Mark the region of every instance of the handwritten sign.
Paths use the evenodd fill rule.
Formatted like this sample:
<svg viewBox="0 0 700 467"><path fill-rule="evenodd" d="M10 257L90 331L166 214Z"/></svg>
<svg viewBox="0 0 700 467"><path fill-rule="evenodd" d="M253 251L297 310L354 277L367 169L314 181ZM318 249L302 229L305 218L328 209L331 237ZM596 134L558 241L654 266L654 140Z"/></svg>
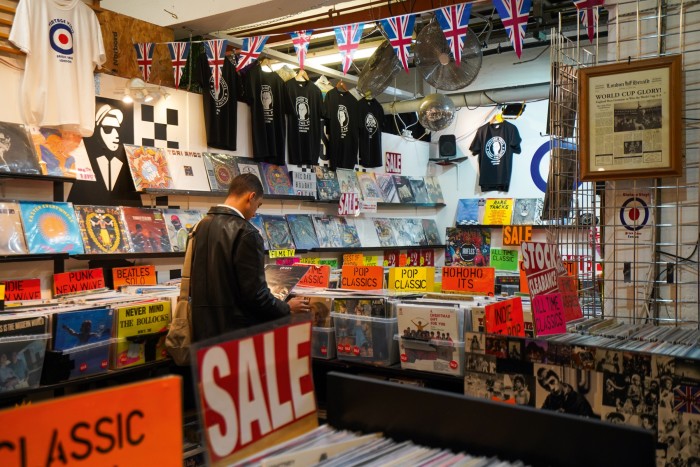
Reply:
<svg viewBox="0 0 700 467"><path fill-rule="evenodd" d="M379 263L378 256L374 255L375 256L364 256L363 259L363 265L366 266L377 266Z"/></svg>
<svg viewBox="0 0 700 467"><path fill-rule="evenodd" d="M548 294L558 291L558 286L557 277L567 275L557 245L553 244L533 242L523 242L521 245L521 253L529 290L531 296Z"/></svg>
<svg viewBox="0 0 700 467"><path fill-rule="evenodd" d="M54 283L53 292L55 296L97 289L105 288L105 283L102 268L90 269L54 274Z"/></svg>
<svg viewBox="0 0 700 467"><path fill-rule="evenodd" d="M495 289L495 269L491 267L463 267L451 266L442 268L442 290L446 291L488 295L493 296Z"/></svg>
<svg viewBox="0 0 700 467"><path fill-rule="evenodd" d="M339 200L338 211L338 215L343 216L355 216L359 214L359 204L360 198L357 193L343 192L340 196Z"/></svg>
<svg viewBox="0 0 700 467"><path fill-rule="evenodd" d="M307 272L302 278L297 285L303 287L318 287L325 288L329 287L330 279L330 267L326 265L322 266L311 265L311 266ZM306 264L301 263L296 263L296 265L303 266Z"/></svg>
<svg viewBox="0 0 700 467"><path fill-rule="evenodd" d="M295 250L293 249L281 249L279 250L269 250L268 255L270 259L282 258L286 258L295 256Z"/></svg>
<svg viewBox="0 0 700 467"><path fill-rule="evenodd" d="M535 296L532 300L532 310L536 336L541 336L555 334L565 333L566 329L564 313L564 307L561 294L557 293Z"/></svg>
<svg viewBox="0 0 700 467"><path fill-rule="evenodd" d="M525 336L525 330L522 303L520 296L512 299L502 301L489 305L485 306L485 325L486 333L493 334L499 334L511 336Z"/></svg>
<svg viewBox="0 0 700 467"><path fill-rule="evenodd" d="M113 285L115 290L122 286L131 285L157 285L155 266L153 265L147 265L143 266L137 266L118 268L112 268L113 280Z"/></svg>
<svg viewBox="0 0 700 467"><path fill-rule="evenodd" d="M361 213L377 213L377 202L375 201L370 201L360 200L359 205L359 209Z"/></svg>
<svg viewBox="0 0 700 467"><path fill-rule="evenodd" d="M203 440L207 446L212 465L229 465L272 444L281 442L317 427L316 407L311 370L311 321L304 322L280 325L271 330L196 349L196 386L200 391ZM182 465L182 449L178 453L181 459L168 465ZM173 425L181 429L181 422ZM160 461L152 465L166 465Z"/></svg>
<svg viewBox="0 0 700 467"><path fill-rule="evenodd" d="M399 266L399 260L400 250L395 250L384 250L383 255L383 265L386 267L395 267Z"/></svg>
<svg viewBox="0 0 700 467"><path fill-rule="evenodd" d="M491 256L490 261L490 265L497 270L510 271L518 271L518 250L509 250L493 248L490 251Z"/></svg>
<svg viewBox="0 0 700 467"><path fill-rule="evenodd" d="M340 289L363 290L377 290L383 288L384 268L380 266L346 266L344 265L342 269L341 285Z"/></svg>
<svg viewBox="0 0 700 467"><path fill-rule="evenodd" d="M293 257L282 258L278 258L274 261L276 265L285 266L289 266L294 265L300 262L301 258L297 256L293 256Z"/></svg>
<svg viewBox="0 0 700 467"><path fill-rule="evenodd" d="M532 239L532 226L520 225L507 225L502 227L502 244L505 246L520 246L522 242L530 242Z"/></svg>
<svg viewBox="0 0 700 467"><path fill-rule="evenodd" d="M434 291L434 278L435 272L433 267L400 267L389 269L388 289L398 291L407 291L430 292Z"/></svg>
<svg viewBox="0 0 700 467"><path fill-rule="evenodd" d="M561 276L558 279L559 290L561 294L563 304L565 320L567 323L573 320L584 317L582 311L578 297L577 285L578 281L575 277Z"/></svg>
<svg viewBox="0 0 700 467"><path fill-rule="evenodd" d="M178 376L166 376L107 389L85 393L3 410L0 415L0 465L6 466L67 465L182 465L182 445L181 382Z"/></svg>
<svg viewBox="0 0 700 467"><path fill-rule="evenodd" d="M343 266L362 266L364 262L362 253L354 253L352 254L343 254Z"/></svg>
<svg viewBox="0 0 700 467"><path fill-rule="evenodd" d="M394 174L400 174L402 169L402 159L400 153L390 152L385 152L385 173Z"/></svg>
<svg viewBox="0 0 700 467"><path fill-rule="evenodd" d="M323 259L319 259L319 265L327 265L332 269L336 269L339 267L339 263L337 258L325 258Z"/></svg>
<svg viewBox="0 0 700 467"><path fill-rule="evenodd" d="M37 300L41 299L41 283L40 279L36 278L35 279L15 280L11 280L5 281L5 301Z"/></svg>
<svg viewBox="0 0 700 467"><path fill-rule="evenodd" d="M322 264L319 262L321 261L319 257L306 257L304 258L303 259L303 264L314 265L318 265Z"/></svg>
<svg viewBox="0 0 700 467"><path fill-rule="evenodd" d="M487 198L485 204L483 222L484 225L507 225L511 223L513 204L513 198Z"/></svg>

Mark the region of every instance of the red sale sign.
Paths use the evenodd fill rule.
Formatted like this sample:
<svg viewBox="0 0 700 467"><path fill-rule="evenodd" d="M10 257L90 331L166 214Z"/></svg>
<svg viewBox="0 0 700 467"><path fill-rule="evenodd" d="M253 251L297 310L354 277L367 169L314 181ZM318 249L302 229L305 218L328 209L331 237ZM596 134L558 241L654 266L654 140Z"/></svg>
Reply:
<svg viewBox="0 0 700 467"><path fill-rule="evenodd" d="M385 154L385 173L397 174L401 174L401 153L387 152Z"/></svg>
<svg viewBox="0 0 700 467"><path fill-rule="evenodd" d="M197 385L200 389L204 436L212 463L216 465L230 464L262 449L270 442L279 443L316 427L318 423L311 371L311 321L282 325L268 331L200 348L196 351L197 369Z"/></svg>
<svg viewBox="0 0 700 467"><path fill-rule="evenodd" d="M359 212L359 203L360 199L358 194L354 193L347 193L343 192L345 193L341 193L339 201L338 214L342 216L356 216Z"/></svg>

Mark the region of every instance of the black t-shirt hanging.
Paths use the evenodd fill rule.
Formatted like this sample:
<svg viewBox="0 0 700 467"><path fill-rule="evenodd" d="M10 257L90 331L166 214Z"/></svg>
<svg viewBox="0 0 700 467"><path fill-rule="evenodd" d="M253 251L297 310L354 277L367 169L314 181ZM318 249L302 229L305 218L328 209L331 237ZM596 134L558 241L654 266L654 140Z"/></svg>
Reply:
<svg viewBox="0 0 700 467"><path fill-rule="evenodd" d="M276 72L264 72L258 61L250 67L245 80L244 97L251 109L252 121L251 121L253 141L253 158L257 161L267 162L279 165L285 165L285 122L284 81Z"/></svg>
<svg viewBox="0 0 700 467"><path fill-rule="evenodd" d="M505 121L500 123L488 123L479 128L470 147L470 151L479 157L479 167L480 171L479 182L482 191L508 191L511 177L513 153L520 153L521 138L516 126Z"/></svg>
<svg viewBox="0 0 700 467"><path fill-rule="evenodd" d="M287 101L286 106L288 114L287 123L287 141L289 162L296 165L309 164L317 165L320 153L322 124L321 124L323 100L321 90L313 83L309 81L299 81L292 79L285 83Z"/></svg>
<svg viewBox="0 0 700 467"><path fill-rule="evenodd" d="M331 168L345 168L352 169L358 162L358 120L357 99L349 92L341 92L337 89L332 89L326 95L324 107L324 116L329 126L329 141L327 149L327 154Z"/></svg>
<svg viewBox="0 0 700 467"><path fill-rule="evenodd" d="M242 92L241 83L235 65L229 57L224 60L223 73L220 82L220 88L218 97L215 93L214 80L206 56L203 52L199 57L199 66L197 78L203 90L203 97L204 119L208 146L221 149L236 150L237 128L237 101L241 96Z"/></svg>
<svg viewBox="0 0 700 467"><path fill-rule="evenodd" d="M358 103L359 147L359 157L360 165L371 168L382 166L382 140L381 127L384 117L382 106L376 99L362 99Z"/></svg>

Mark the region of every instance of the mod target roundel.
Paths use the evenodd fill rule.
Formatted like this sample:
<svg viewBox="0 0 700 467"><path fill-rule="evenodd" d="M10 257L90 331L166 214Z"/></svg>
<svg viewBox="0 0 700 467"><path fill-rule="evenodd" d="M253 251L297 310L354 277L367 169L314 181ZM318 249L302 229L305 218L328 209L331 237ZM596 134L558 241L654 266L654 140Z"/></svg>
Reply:
<svg viewBox="0 0 700 467"><path fill-rule="evenodd" d="M73 55L73 33L70 27L62 23L52 25L49 32L50 44L53 49L60 54L69 55Z"/></svg>
<svg viewBox="0 0 700 467"><path fill-rule="evenodd" d="M648 206L645 201L637 197L633 197L627 199L621 206L619 214L621 223L625 229L632 231L638 231L647 225L650 215L650 211Z"/></svg>

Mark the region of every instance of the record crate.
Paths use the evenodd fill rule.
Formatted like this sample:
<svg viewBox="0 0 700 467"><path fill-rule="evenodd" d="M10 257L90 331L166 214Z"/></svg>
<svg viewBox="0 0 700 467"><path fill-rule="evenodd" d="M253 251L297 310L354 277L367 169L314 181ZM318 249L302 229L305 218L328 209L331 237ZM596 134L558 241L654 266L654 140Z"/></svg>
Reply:
<svg viewBox="0 0 700 467"><path fill-rule="evenodd" d="M312 358L326 359L330 360L336 358L336 350L335 331L333 327L312 327Z"/></svg>
<svg viewBox="0 0 700 467"><path fill-rule="evenodd" d="M381 366L389 366L398 362L398 344L394 338L397 332L397 318L382 318L359 315L353 315L341 313L331 313L334 323L337 357L340 360L360 362Z"/></svg>
<svg viewBox="0 0 700 467"><path fill-rule="evenodd" d="M399 336L395 336L399 342L401 368L436 373L446 374L456 376L464 376L464 361L465 357L464 346L464 341L459 341L455 342L451 341L431 339L430 340L414 339Z"/></svg>

